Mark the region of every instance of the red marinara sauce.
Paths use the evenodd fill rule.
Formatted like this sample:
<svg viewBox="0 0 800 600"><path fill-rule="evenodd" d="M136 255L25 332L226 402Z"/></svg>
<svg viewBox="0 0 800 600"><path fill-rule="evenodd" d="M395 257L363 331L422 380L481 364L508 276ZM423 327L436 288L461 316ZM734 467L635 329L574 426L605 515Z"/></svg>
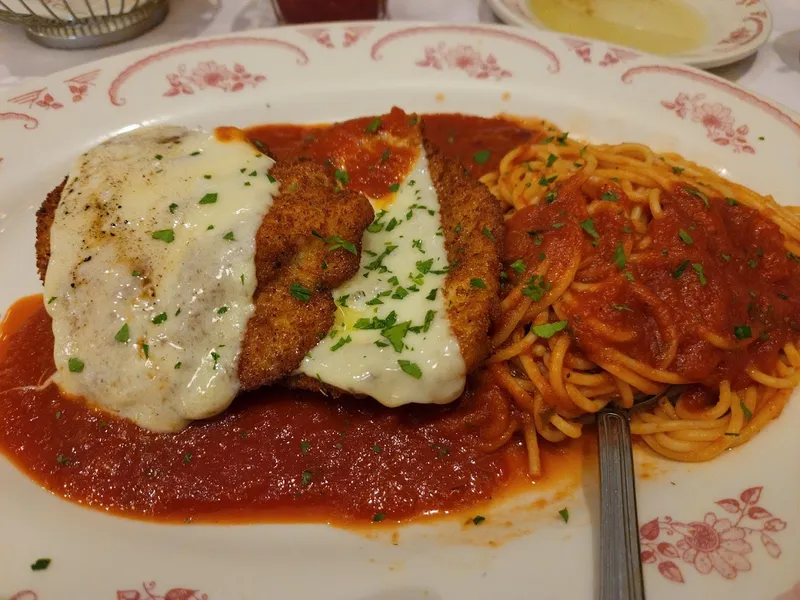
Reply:
<svg viewBox="0 0 800 600"><path fill-rule="evenodd" d="M0 449L18 468L50 491L76 502L126 516L163 521L252 522L274 521L352 523L378 521L395 522L468 510L528 482L525 449L517 439L488 454L481 447L481 427L492 421L493 404L473 383L462 398L448 406L416 406L388 409L371 400L335 399L296 390L268 388L239 397L227 411L216 418L194 424L178 434L154 434L63 394L54 386L31 390L54 372L52 324L39 295L20 299L10 310L0 332ZM386 149L365 131L374 118L364 118L333 126L272 125L251 129L250 135L264 143L280 159L303 157L335 166L327 160L344 161L351 179L364 189L378 188L397 178L414 156L392 146L394 168L381 161ZM442 152L468 162L478 143L499 156L534 134L502 119L463 118L459 115L434 115L432 130L448 132ZM543 443L540 450L548 479L557 476L559 465L576 466L582 440L556 447ZM395 110L381 122L388 129L405 127L412 116Z"/></svg>

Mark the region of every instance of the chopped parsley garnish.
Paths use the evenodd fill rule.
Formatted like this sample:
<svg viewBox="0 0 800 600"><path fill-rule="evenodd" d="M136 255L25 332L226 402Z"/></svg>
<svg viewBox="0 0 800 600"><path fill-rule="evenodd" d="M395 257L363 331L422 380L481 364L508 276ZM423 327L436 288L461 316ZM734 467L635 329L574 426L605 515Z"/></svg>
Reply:
<svg viewBox="0 0 800 600"><path fill-rule="evenodd" d="M518 259L512 263L511 262L510 268L514 270L517 274L521 274L525 271L527 267L525 263L522 259Z"/></svg>
<svg viewBox="0 0 800 600"><path fill-rule="evenodd" d="M381 335L387 339L396 352L402 352L404 345L403 341L411 326L411 321L406 321L404 322L390 325L382 329Z"/></svg>
<svg viewBox="0 0 800 600"><path fill-rule="evenodd" d="M391 152L389 148L386 148L381 156L381 163L383 163L387 161L389 157Z"/></svg>
<svg viewBox="0 0 800 600"><path fill-rule="evenodd" d="M545 294L550 290L550 285L546 282L542 276L536 275L527 280L526 287L522 289L522 294L530 298L535 302L540 301Z"/></svg>
<svg viewBox="0 0 800 600"><path fill-rule="evenodd" d="M73 357L68 360L68 368L70 372L75 373L81 373L84 369L84 363L82 360Z"/></svg>
<svg viewBox="0 0 800 600"><path fill-rule="evenodd" d="M631 308L624 304L613 304L613 303L609 305L614 309L620 312L625 311L634 312Z"/></svg>
<svg viewBox="0 0 800 600"><path fill-rule="evenodd" d="M147 344L142 344L142 348L145 358L145 359L149 359L149 345Z"/></svg>
<svg viewBox="0 0 800 600"><path fill-rule="evenodd" d="M57 465L58 464L64 466L68 466L72 464L72 460L68 457L59 454L56 458Z"/></svg>
<svg viewBox="0 0 800 600"><path fill-rule="evenodd" d="M295 282L291 284L289 289L292 296L296 299L303 302L309 302L311 293L311 291L298 282Z"/></svg>
<svg viewBox="0 0 800 600"><path fill-rule="evenodd" d="M227 306L223 306L218 309L217 309L216 313L219 315L225 314L229 309Z"/></svg>
<svg viewBox="0 0 800 600"><path fill-rule="evenodd" d="M681 167L673 166L672 168L672 172L676 174L681 174L685 169Z"/></svg>
<svg viewBox="0 0 800 600"><path fill-rule="evenodd" d="M480 524L486 520L484 516L478 515L473 518L472 521L476 526Z"/></svg>
<svg viewBox="0 0 800 600"><path fill-rule="evenodd" d="M168 208L169 208L169 212L174 214L175 211L178 207L179 206L175 203L171 203Z"/></svg>
<svg viewBox="0 0 800 600"><path fill-rule="evenodd" d="M528 235L532 237L535 244L540 246L543 242L543 238L542 236L539 232L535 231L530 231L529 230Z"/></svg>
<svg viewBox="0 0 800 600"><path fill-rule="evenodd" d="M557 223L552 223L552 228L555 229L559 229L566 225L565 224L564 222L555 222Z"/></svg>
<svg viewBox="0 0 800 600"><path fill-rule="evenodd" d="M305 455L308 451L310 447L310 442L306 441L301 441L300 444L301 453Z"/></svg>
<svg viewBox="0 0 800 600"><path fill-rule="evenodd" d="M190 156L197 156L201 154L201 152L199 151L195 151L190 154Z"/></svg>
<svg viewBox="0 0 800 600"><path fill-rule="evenodd" d="M116 341L123 343L127 343L129 339L129 326L125 322L118 332L114 336Z"/></svg>
<svg viewBox="0 0 800 600"><path fill-rule="evenodd" d="M551 136L544 139L539 142L540 145L545 145L549 144L553 142L555 138L552 136Z"/></svg>
<svg viewBox="0 0 800 600"><path fill-rule="evenodd" d="M352 338L348 335L347 337L340 338L336 344L329 349L333 352L334 352L338 350L348 343L352 342Z"/></svg>
<svg viewBox="0 0 800 600"><path fill-rule="evenodd" d="M490 230L485 226L481 230L484 236L485 236L493 242L497 242L494 236Z"/></svg>
<svg viewBox="0 0 800 600"><path fill-rule="evenodd" d="M564 133L556 138L556 140L559 144L560 145L565 146L569 133L570 132L564 132Z"/></svg>
<svg viewBox="0 0 800 600"><path fill-rule="evenodd" d="M396 192L399 190L400 184L398 183L394 183L390 185L389 184L388 188L390 192Z"/></svg>
<svg viewBox="0 0 800 600"><path fill-rule="evenodd" d="M693 244L693 240L689 233L684 230L685 229L680 229L679 232L679 236L682 241L687 244Z"/></svg>
<svg viewBox="0 0 800 600"><path fill-rule="evenodd" d="M307 470L302 472L301 476L302 486L307 486L311 483L313 476L312 472Z"/></svg>
<svg viewBox="0 0 800 600"><path fill-rule="evenodd" d="M733 207L738 206L739 204L739 202L732 198L728 197L725 198L725 199L728 204Z"/></svg>
<svg viewBox="0 0 800 600"><path fill-rule="evenodd" d="M681 277L683 273L690 263L690 261L685 259L673 273L673 278L677 279Z"/></svg>
<svg viewBox="0 0 800 600"><path fill-rule="evenodd" d="M559 158L555 155L551 153L548 157L547 161L546 162L546 168L550 168L558 159Z"/></svg>
<svg viewBox="0 0 800 600"><path fill-rule="evenodd" d="M223 237L223 239L230 241L235 241L235 237L233 232L232 231L228 231Z"/></svg>
<svg viewBox="0 0 800 600"><path fill-rule="evenodd" d="M598 240L600 237L595 228L592 217L585 220L580 222L580 227L595 240Z"/></svg>
<svg viewBox="0 0 800 600"><path fill-rule="evenodd" d="M428 310L425 317L424 324L422 330L424 332L428 332L436 314L436 311Z"/></svg>
<svg viewBox="0 0 800 600"><path fill-rule="evenodd" d="M365 128L365 132L374 134L380 129L381 125L381 121L380 117L375 117Z"/></svg>
<svg viewBox="0 0 800 600"><path fill-rule="evenodd" d="M687 192L701 199L706 207L707 208L709 207L709 203L708 198L704 193L700 191L695 188L689 188L685 188Z"/></svg>
<svg viewBox="0 0 800 600"><path fill-rule="evenodd" d="M323 237L320 233L312 230L312 235L322 240L327 246L327 251L332 251L341 248L354 255L357 255L357 251L356 247L353 243L343 239L338 236Z"/></svg>
<svg viewBox="0 0 800 600"><path fill-rule="evenodd" d="M613 192L605 192L601 194L601 200L609 201L614 202L618 202L619 199L616 193L612 191Z"/></svg>
<svg viewBox="0 0 800 600"><path fill-rule="evenodd" d="M162 323L166 321L167 319L167 313L163 312L153 317L152 322L152 323L157 325Z"/></svg>
<svg viewBox="0 0 800 600"><path fill-rule="evenodd" d="M545 187L553 183L558 177L558 175L553 175L552 177L548 178L544 175L539 179L538 184Z"/></svg>
<svg viewBox="0 0 800 600"><path fill-rule="evenodd" d="M616 247L612 256L612 259L618 268L620 270L624 269L627 263L626 257L622 243L618 243Z"/></svg>
<svg viewBox="0 0 800 600"><path fill-rule="evenodd" d="M568 523L569 519L569 512L567 508L563 508L562 510L558 511L558 513L565 523Z"/></svg>
<svg viewBox="0 0 800 600"><path fill-rule="evenodd" d="M422 375L421 369L414 363L407 360L398 360L398 364L402 371L416 379L420 379Z"/></svg>
<svg viewBox="0 0 800 600"><path fill-rule="evenodd" d="M394 293L392 294L391 298L396 299L402 300L403 299L407 296L409 292L403 287L402 286L398 286Z"/></svg>
<svg viewBox="0 0 800 600"><path fill-rule="evenodd" d="M487 287L485 282L482 279L478 278L474 278L470 279L470 285L473 287L477 288L484 289Z"/></svg>
<svg viewBox="0 0 800 600"><path fill-rule="evenodd" d="M48 568L51 562L52 562L50 558L38 558L34 563L30 565L31 570L34 571L44 570Z"/></svg>
<svg viewBox="0 0 800 600"><path fill-rule="evenodd" d="M704 286L708 283L704 273L703 267L701 263L692 263L693 268L697 274L700 284Z"/></svg>
<svg viewBox="0 0 800 600"><path fill-rule="evenodd" d="M456 225L454 229L454 232L459 233L464 229L460 223Z"/></svg>
<svg viewBox="0 0 800 600"><path fill-rule="evenodd" d="M721 258L727 262L728 262L731 260L731 256L728 254L723 254L725 253L721 254Z"/></svg>
<svg viewBox="0 0 800 600"><path fill-rule="evenodd" d="M162 241L166 243L170 243L174 241L175 235L173 229L166 229L152 232L152 238Z"/></svg>
<svg viewBox="0 0 800 600"><path fill-rule="evenodd" d="M161 160L163 159L163 155L157 154L156 154L154 158L157 160Z"/></svg>
<svg viewBox="0 0 800 600"><path fill-rule="evenodd" d="M55 418L56 420L60 420L62 416L62 411L57 411L55 414Z"/></svg>
<svg viewBox="0 0 800 600"><path fill-rule="evenodd" d="M491 155L491 151L487 150L479 150L473 154L473 160L478 164L482 164L486 163L489 159Z"/></svg>
<svg viewBox="0 0 800 600"><path fill-rule="evenodd" d="M375 298L371 300L366 302L365 304L369 306L380 305L384 304L384 302L379 298Z"/></svg>
<svg viewBox="0 0 800 600"><path fill-rule="evenodd" d="M386 517L387 516L383 513L376 513L373 517L372 521L374 522L378 522L383 521Z"/></svg>
<svg viewBox="0 0 800 600"><path fill-rule="evenodd" d="M277 180L270 174L267 174L268 181L271 183L276 183Z"/></svg>
<svg viewBox="0 0 800 600"><path fill-rule="evenodd" d="M192 456L191 452L187 452L184 456L183 458L183 462L184 464L188 464L192 460Z"/></svg>
<svg viewBox="0 0 800 600"><path fill-rule="evenodd" d="M747 263L750 268L753 269L757 268L758 264L754 259L750 259Z"/></svg>
<svg viewBox="0 0 800 600"><path fill-rule="evenodd" d="M530 331L541 338L548 339L557 333L565 329L568 324L567 320L531 326Z"/></svg>
<svg viewBox="0 0 800 600"><path fill-rule="evenodd" d="M381 210L375 217L374 221L368 226L367 231L372 233L376 233L382 231L384 227L384 224L380 222L383 217L387 214L387 211Z"/></svg>
<svg viewBox="0 0 800 600"><path fill-rule="evenodd" d="M376 444L372 446L372 450L377 454L379 454L382 452L382 448L378 445Z"/></svg>
<svg viewBox="0 0 800 600"><path fill-rule="evenodd" d="M336 180L342 185L348 184L350 179L347 171L336 169L334 175Z"/></svg>
<svg viewBox="0 0 800 600"><path fill-rule="evenodd" d="M749 420L752 418L752 413L751 411L746 405L743 401L740 401L740 406L743 412L746 419Z"/></svg>
<svg viewBox="0 0 800 600"><path fill-rule="evenodd" d="M436 299L438 288L433 288L426 297L427 300L431 300L432 301Z"/></svg>
<svg viewBox="0 0 800 600"><path fill-rule="evenodd" d="M182 364L179 360L174 366L174 369L177 370L181 368Z"/></svg>
<svg viewBox="0 0 800 600"><path fill-rule="evenodd" d="M217 202L218 197L218 193L208 193L203 196L199 202L199 204L203 205L208 204L213 204Z"/></svg>
<svg viewBox="0 0 800 600"><path fill-rule="evenodd" d="M386 232L390 232L396 228L401 222L402 224L402 220L398 220L394 217L393 216L386 226Z"/></svg>
<svg viewBox="0 0 800 600"><path fill-rule="evenodd" d="M48 305L55 301L58 298L54 296L55 297L50 297L47 302Z"/></svg>
<svg viewBox="0 0 800 600"><path fill-rule="evenodd" d="M371 262L363 267L367 270L372 271L376 270L381 273L388 271L388 268L383 265L383 260L393 252L398 246L390 244L386 246L383 252L379 255Z"/></svg>
<svg viewBox="0 0 800 600"><path fill-rule="evenodd" d="M423 274L429 273L432 267L433 263L433 259L429 259L424 261L416 261L416 267L419 272Z"/></svg>
<svg viewBox="0 0 800 600"><path fill-rule="evenodd" d="M739 340L747 339L752 337L752 331L749 325L744 324L742 325L738 325L734 327L734 335L738 341Z"/></svg>

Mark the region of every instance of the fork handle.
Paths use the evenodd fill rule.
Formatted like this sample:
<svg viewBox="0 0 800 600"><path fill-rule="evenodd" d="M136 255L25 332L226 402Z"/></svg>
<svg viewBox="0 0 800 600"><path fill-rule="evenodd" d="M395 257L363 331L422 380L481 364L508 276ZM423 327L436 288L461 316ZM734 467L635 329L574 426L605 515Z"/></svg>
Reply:
<svg viewBox="0 0 800 600"><path fill-rule="evenodd" d="M638 530L635 484L630 427L627 415L616 409L606 409L599 413L597 419L600 472L601 531L600 540L600 600L645 600Z"/></svg>

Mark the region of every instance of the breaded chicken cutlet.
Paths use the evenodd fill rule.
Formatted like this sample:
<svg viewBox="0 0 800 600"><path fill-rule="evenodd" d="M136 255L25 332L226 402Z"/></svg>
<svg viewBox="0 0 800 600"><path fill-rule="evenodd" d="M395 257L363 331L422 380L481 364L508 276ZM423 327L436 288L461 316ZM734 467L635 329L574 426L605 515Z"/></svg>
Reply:
<svg viewBox="0 0 800 600"><path fill-rule="evenodd" d="M499 278L502 267L500 256L504 232L502 209L498 201L484 184L474 179L455 161L445 157L424 137L424 118L406 114L395 107L390 114L381 118L390 122L387 133L391 144L417 148L427 155L431 178L439 199L441 224L449 266L443 292L449 323L457 340L468 374L476 370L492 351L489 330L494 319L499 313ZM315 378L303 375L295 375L287 379L286 385L330 394L337 396L346 393ZM483 282L483 287L474 286L475 281ZM320 136L320 143L325 144L324 133ZM402 119L403 126L397 127L398 119ZM313 155L313 143L308 152Z"/></svg>
<svg viewBox="0 0 800 600"><path fill-rule="evenodd" d="M307 162L275 163L270 174L281 183L280 194L276 196L256 235L256 269L258 284L253 300L256 309L247 326L238 365L238 374L242 390L250 390L274 383L296 369L303 357L331 327L334 321L335 305L330 290L356 275L358 269L362 234L373 218L373 210L368 200L359 193L341 189L324 167ZM50 231L66 180L48 194L37 214L36 256L39 275L44 283L50 256ZM351 241L357 253L341 248L330 250L323 239L334 236ZM311 291L307 299L292 294L293 285Z"/></svg>

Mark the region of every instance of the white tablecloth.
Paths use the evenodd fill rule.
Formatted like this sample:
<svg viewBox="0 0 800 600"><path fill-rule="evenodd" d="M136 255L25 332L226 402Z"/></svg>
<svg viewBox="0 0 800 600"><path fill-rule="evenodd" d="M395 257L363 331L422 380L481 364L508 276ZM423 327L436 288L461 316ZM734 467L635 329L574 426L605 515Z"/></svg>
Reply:
<svg viewBox="0 0 800 600"><path fill-rule="evenodd" d="M269 0L171 0L171 13L163 24L141 37L119 45L94 50L64 51L45 49L28 40L20 26L0 24L0 91L28 78L45 75L83 63L129 50L180 39L275 25ZM800 0L766 0L773 14L774 29L769 42L757 54L739 62L713 71L719 75L800 111ZM391 19L460 22L498 22L483 0L388 0Z"/></svg>

